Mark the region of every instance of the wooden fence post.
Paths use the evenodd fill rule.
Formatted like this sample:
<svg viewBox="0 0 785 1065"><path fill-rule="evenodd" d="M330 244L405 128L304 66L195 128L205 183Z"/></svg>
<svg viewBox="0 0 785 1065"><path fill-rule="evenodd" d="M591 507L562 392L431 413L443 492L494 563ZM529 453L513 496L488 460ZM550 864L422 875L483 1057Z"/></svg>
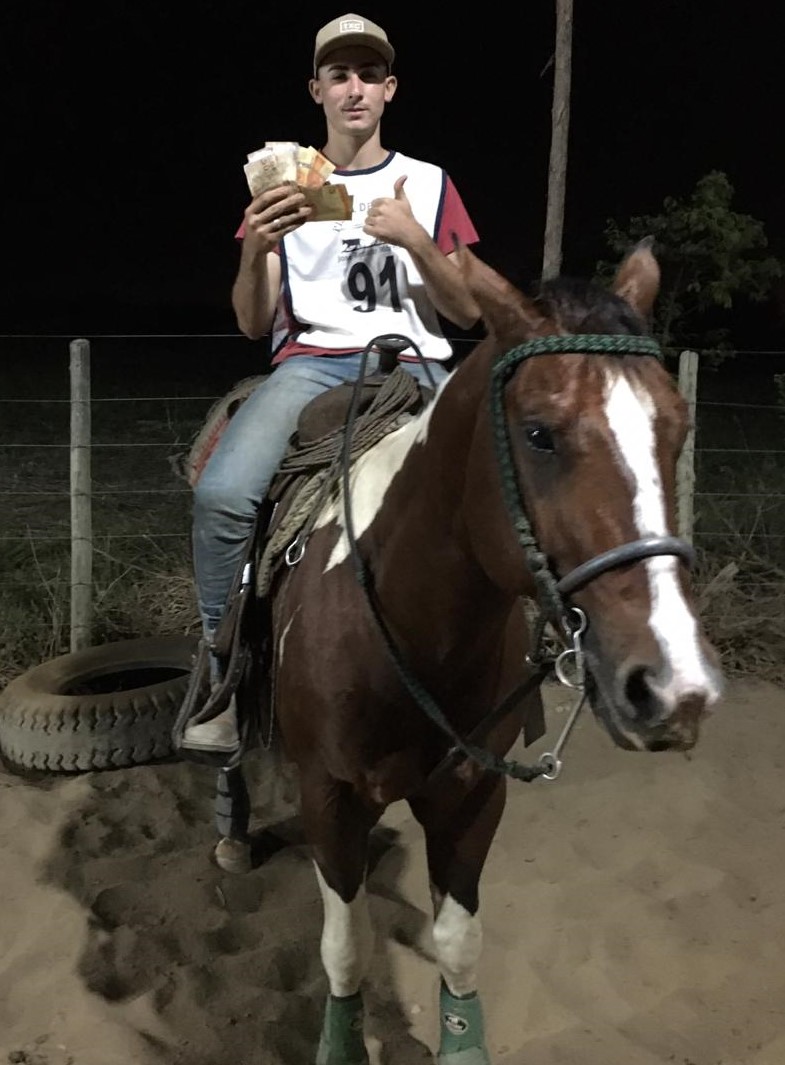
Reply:
<svg viewBox="0 0 785 1065"><path fill-rule="evenodd" d="M699 357L697 352L687 350L680 353L678 383L680 392L687 402L689 411L689 427L685 443L677 464L677 487L678 535L691 543L693 538L694 513L695 465L695 430L698 370Z"/></svg>
<svg viewBox="0 0 785 1065"><path fill-rule="evenodd" d="M554 63L553 95L551 113L551 140L548 175L542 278L546 280L559 276L561 270L570 115L573 20L573 0L556 0L556 33Z"/></svg>
<svg viewBox="0 0 785 1065"><path fill-rule="evenodd" d="M91 453L91 408L90 345L88 340L76 339L69 343L71 400L70 439L71 560L71 604L70 647L72 652L91 646L93 613L92 572Z"/></svg>

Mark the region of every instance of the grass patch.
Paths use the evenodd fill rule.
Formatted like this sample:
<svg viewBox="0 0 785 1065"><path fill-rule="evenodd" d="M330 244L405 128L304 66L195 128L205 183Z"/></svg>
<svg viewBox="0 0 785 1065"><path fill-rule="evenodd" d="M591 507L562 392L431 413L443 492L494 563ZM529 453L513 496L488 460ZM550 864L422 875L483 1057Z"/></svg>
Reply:
<svg viewBox="0 0 785 1065"><path fill-rule="evenodd" d="M130 552L126 545L104 540L96 543L93 571L93 643L97 644L138 637L197 633L200 627L190 560L186 550L162 550L154 541L138 543ZM58 564L51 552L44 552L44 559L35 560L21 571L24 580L10 578L0 558L0 689L15 676L40 662L70 651L70 591L67 565L62 561Z"/></svg>

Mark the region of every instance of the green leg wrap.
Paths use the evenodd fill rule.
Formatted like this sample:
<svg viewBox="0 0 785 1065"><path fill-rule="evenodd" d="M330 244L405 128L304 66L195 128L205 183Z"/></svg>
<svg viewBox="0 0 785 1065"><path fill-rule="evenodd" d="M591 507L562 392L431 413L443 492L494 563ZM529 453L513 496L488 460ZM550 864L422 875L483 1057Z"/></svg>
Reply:
<svg viewBox="0 0 785 1065"><path fill-rule="evenodd" d="M480 1000L476 993L463 997L454 997L442 981L440 992L440 1043L438 1057L438 1065L491 1065L490 1058L486 1047L482 1009Z"/></svg>
<svg viewBox="0 0 785 1065"><path fill-rule="evenodd" d="M322 1031L315 1065L368 1065L369 1061L363 1037L363 1004L361 994L338 998L330 995L327 998Z"/></svg>

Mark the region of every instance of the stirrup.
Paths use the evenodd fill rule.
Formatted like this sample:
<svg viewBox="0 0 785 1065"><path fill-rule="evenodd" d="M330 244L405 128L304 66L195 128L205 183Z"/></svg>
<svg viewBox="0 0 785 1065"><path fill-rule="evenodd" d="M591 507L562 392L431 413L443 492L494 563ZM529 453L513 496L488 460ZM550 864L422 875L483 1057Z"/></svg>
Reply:
<svg viewBox="0 0 785 1065"><path fill-rule="evenodd" d="M184 699L172 729L171 736L174 753L180 758L221 768L239 761L243 745L241 728L238 715L238 735L237 744L231 747L189 746L185 741L185 732L190 726L208 723L229 708L236 688L225 680L211 692L209 678L209 664L210 648L204 637L200 642Z"/></svg>

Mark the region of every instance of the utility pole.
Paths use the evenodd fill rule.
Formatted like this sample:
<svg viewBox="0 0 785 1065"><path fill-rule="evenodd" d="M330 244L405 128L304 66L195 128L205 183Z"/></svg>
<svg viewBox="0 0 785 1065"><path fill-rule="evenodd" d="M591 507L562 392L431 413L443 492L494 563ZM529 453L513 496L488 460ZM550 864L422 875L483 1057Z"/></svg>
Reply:
<svg viewBox="0 0 785 1065"><path fill-rule="evenodd" d="M562 240L563 236L570 109L573 0L556 0L556 30L552 111L552 131L550 151L542 276L545 280L555 278L560 274L562 261Z"/></svg>

